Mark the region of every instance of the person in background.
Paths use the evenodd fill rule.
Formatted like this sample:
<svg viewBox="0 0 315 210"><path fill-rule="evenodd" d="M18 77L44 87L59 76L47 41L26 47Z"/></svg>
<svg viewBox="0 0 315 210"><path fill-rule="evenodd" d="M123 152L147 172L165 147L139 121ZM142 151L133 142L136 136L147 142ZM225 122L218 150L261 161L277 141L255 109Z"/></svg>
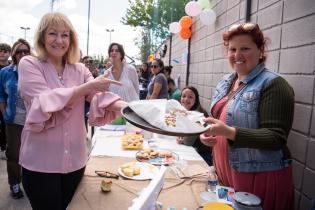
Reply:
<svg viewBox="0 0 315 210"><path fill-rule="evenodd" d="M112 64L110 68L106 70L104 74L109 75L108 78L122 83L122 86L112 85L109 86L109 91L118 94L124 100L128 102L139 100L139 85L138 76L135 67L126 63L124 60L125 56L125 52L122 45L118 43L111 43L108 49L108 55Z"/></svg>
<svg viewBox="0 0 315 210"><path fill-rule="evenodd" d="M192 86L188 86L182 89L180 101L181 105L185 107L188 111L197 111L203 113L205 117L209 116L205 109L201 106L199 96L198 90L194 87ZM177 137L176 139L178 144L183 144L187 146L193 146L199 154L207 163L210 167L212 164L212 156L211 152L212 148L201 143L199 136L197 135L198 136L184 137Z"/></svg>
<svg viewBox="0 0 315 210"><path fill-rule="evenodd" d="M30 45L25 39L20 39L12 45L12 51L11 55L12 59L12 64L8 66L3 68L0 72L0 109L6 124L6 133L7 145L6 149L7 165L8 181L10 188L12 198L18 199L23 197L23 193L20 187L21 179L21 167L18 162L19 158L19 154L21 142L21 135L25 120L26 111L23 100L21 98L19 92L17 88L18 80L18 66L19 62L24 55L29 55L31 49Z"/></svg>
<svg viewBox="0 0 315 210"><path fill-rule="evenodd" d="M145 62L144 62L141 67L140 70L140 76L139 81L141 85L142 88L140 90L140 99L142 100L146 99L148 91L148 84L149 84L151 79L151 75L149 65L149 63Z"/></svg>
<svg viewBox="0 0 315 210"><path fill-rule="evenodd" d="M177 88L173 79L171 78L169 78L167 79L168 85L169 99L174 99L178 101L182 100L181 99L181 91Z"/></svg>
<svg viewBox="0 0 315 210"><path fill-rule="evenodd" d="M148 92L147 99L168 99L168 91L167 80L164 74L164 64L162 60L160 59L154 59L151 64L151 69L153 76L148 86Z"/></svg>
<svg viewBox="0 0 315 210"><path fill-rule="evenodd" d="M27 110L26 119L21 139L20 162L22 169L22 181L23 187L33 209L66 209L73 196L78 185L83 176L87 160L86 131L83 118L84 100L91 101L89 120L90 124L100 126L110 121L119 115L119 110L127 105L119 96L106 91L110 84L122 85L120 83L109 79L104 76L100 76L94 79L91 73L83 64L79 63L79 45L76 33L69 19L61 13L55 12L44 15L41 19L34 40L37 57L31 56L24 56L19 63L19 73L18 88Z"/></svg>
<svg viewBox="0 0 315 210"><path fill-rule="evenodd" d="M220 182L225 186L231 187L238 191L253 193L262 199L262 208L268 210L289 210L294 209L294 199L291 155L287 145L287 139L292 126L294 111L294 94L293 90L286 80L273 71L266 68L264 64L266 57L266 40L259 26L253 23L244 23L232 26L223 35L223 40L230 65L235 72L226 76L223 80L219 82L212 98L210 111L212 116L204 121L212 126L204 133L200 135L201 141L207 145L213 146L214 163Z"/></svg>
<svg viewBox="0 0 315 210"><path fill-rule="evenodd" d="M140 73L141 77L140 79L143 87L146 88L147 88L148 85L151 79L151 75L149 65L150 64L146 62L142 64L141 72Z"/></svg>
<svg viewBox="0 0 315 210"><path fill-rule="evenodd" d="M82 59L82 63L89 69L95 79L98 75L99 77L99 71L97 67L92 58L93 57L88 56L84 56Z"/></svg>
<svg viewBox="0 0 315 210"><path fill-rule="evenodd" d="M167 79L171 78L171 75L173 66L165 66L164 68L164 72Z"/></svg>
<svg viewBox="0 0 315 210"><path fill-rule="evenodd" d="M6 158L5 152L6 148L7 140L6 142L5 123L2 113L0 113L0 159L1 159L5 160ZM10 45L9 45L5 43L0 43L0 72L2 68L7 66L10 64L8 60L10 56L11 49Z"/></svg>
<svg viewBox="0 0 315 210"><path fill-rule="evenodd" d="M89 69L89 70L95 79L98 75L99 77L99 73L94 64L93 61L92 57L87 55L82 58L81 61L85 66L85 67ZM88 119L90 107L90 103L87 101L85 101L84 110L84 120L86 129L88 132Z"/></svg>

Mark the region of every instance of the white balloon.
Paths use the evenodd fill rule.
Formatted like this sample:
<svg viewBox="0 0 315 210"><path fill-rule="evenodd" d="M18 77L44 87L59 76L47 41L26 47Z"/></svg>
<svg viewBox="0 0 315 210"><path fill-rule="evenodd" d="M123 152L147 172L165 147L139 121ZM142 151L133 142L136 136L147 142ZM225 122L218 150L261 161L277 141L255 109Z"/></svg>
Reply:
<svg viewBox="0 0 315 210"><path fill-rule="evenodd" d="M169 26L169 28L170 32L175 34L180 32L181 28L181 24L180 26L179 22L172 22Z"/></svg>
<svg viewBox="0 0 315 210"><path fill-rule="evenodd" d="M201 13L202 9L200 4L194 1L191 1L187 3L185 7L185 10L186 14L193 17L199 15Z"/></svg>
<svg viewBox="0 0 315 210"><path fill-rule="evenodd" d="M200 20L203 24L208 26L215 23L216 18L216 14L215 13L212 9L210 10L205 9L207 10L203 10L200 15L199 18L200 16Z"/></svg>

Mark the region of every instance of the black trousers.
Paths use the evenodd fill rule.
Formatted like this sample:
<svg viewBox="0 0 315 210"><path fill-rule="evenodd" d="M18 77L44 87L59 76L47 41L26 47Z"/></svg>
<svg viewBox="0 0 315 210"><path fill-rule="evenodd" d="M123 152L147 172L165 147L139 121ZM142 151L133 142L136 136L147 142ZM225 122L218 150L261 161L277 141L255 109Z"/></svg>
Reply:
<svg viewBox="0 0 315 210"><path fill-rule="evenodd" d="M23 187L30 201L33 210L65 210L70 202L74 194L76 189L82 178L85 170L85 167L76 171L67 174L53 173L46 173L31 171L22 167L22 181Z"/></svg>
<svg viewBox="0 0 315 210"><path fill-rule="evenodd" d="M19 184L21 181L21 167L19 164L19 154L21 143L21 134L23 129L23 125L11 124L6 124L7 145L6 153L7 161L7 165L8 179L9 185Z"/></svg>
<svg viewBox="0 0 315 210"><path fill-rule="evenodd" d="M1 111L0 113L0 147L1 151L2 151L6 150L6 142L7 144L6 139L5 124Z"/></svg>

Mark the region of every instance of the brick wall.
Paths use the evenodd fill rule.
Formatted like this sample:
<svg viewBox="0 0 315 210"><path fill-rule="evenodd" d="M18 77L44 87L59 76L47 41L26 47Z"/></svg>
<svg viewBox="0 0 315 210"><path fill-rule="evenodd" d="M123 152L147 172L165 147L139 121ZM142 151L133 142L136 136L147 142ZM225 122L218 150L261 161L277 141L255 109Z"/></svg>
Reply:
<svg viewBox="0 0 315 210"><path fill-rule="evenodd" d="M271 41L268 46L268 55L266 63L267 67L280 74L289 82L294 89L295 93L295 110L293 127L288 139L288 145L294 157L293 165L294 173L295 197L295 209L300 210L309 210L311 206L311 199L315 197L315 0L252 0L251 13L251 21L259 24L264 33ZM203 26L198 17L194 19L192 29L193 34L191 39L190 54L190 65L189 63L190 74L188 79L189 83L197 88L200 94L202 104L208 111L212 94L216 85L223 75L232 72L224 55L222 44L222 33L232 24L245 21L245 14L246 0L210 0L211 4L217 15L216 23L211 26ZM186 76L187 66L185 60L186 55L188 51L188 41L182 39L177 35L173 35L172 38L166 41L168 48L164 61L167 65L170 62L173 67L172 77L180 76L180 89L186 85Z"/></svg>

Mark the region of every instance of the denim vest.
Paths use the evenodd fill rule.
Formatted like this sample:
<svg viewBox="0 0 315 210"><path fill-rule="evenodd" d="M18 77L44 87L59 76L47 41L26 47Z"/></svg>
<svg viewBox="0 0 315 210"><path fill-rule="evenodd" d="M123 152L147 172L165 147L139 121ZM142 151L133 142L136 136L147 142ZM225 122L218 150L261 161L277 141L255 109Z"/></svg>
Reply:
<svg viewBox="0 0 315 210"><path fill-rule="evenodd" d="M275 73L266 69L264 64L259 64L250 72L242 82L246 85L229 101L226 115L226 124L230 126L235 126L239 127L256 129L259 128L259 116L258 109L262 90L269 85L271 81L280 76ZM291 160L284 160L282 150L268 150L248 148L235 148L229 147L229 158L230 166L235 170L241 172L258 172L279 170L288 166ZM210 110L212 110L213 106L227 94L232 83L237 74L233 73L228 75L217 85L216 90L213 96Z"/></svg>

